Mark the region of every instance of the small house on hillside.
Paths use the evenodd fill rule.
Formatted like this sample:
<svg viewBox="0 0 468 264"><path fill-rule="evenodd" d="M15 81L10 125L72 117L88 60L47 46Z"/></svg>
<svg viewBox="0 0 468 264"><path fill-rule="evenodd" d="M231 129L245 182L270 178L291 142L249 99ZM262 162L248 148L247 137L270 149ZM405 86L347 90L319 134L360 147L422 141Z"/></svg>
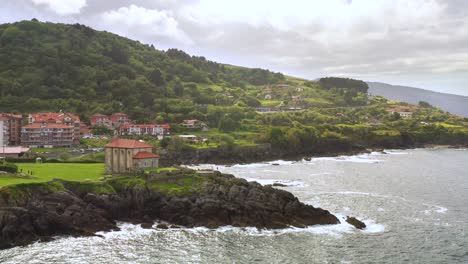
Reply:
<svg viewBox="0 0 468 264"><path fill-rule="evenodd" d="M182 126L189 129L202 129L203 131L207 131L208 129L208 128L207 124L199 120L195 119L192 119L188 120L183 120Z"/></svg>
<svg viewBox="0 0 468 264"><path fill-rule="evenodd" d="M136 171L148 168L157 168L159 164L159 158L160 156L152 152L153 146L136 140L124 139L116 139L105 146L105 159L106 171L110 173L122 173Z"/></svg>

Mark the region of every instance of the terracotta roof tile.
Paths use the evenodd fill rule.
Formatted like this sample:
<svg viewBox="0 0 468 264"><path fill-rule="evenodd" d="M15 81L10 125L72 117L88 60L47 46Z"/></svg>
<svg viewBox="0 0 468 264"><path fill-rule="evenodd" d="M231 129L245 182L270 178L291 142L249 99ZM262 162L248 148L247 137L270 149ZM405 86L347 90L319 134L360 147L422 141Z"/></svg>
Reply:
<svg viewBox="0 0 468 264"><path fill-rule="evenodd" d="M6 117L10 117L20 119L22 119L22 115L20 114L4 113L0 113L0 116Z"/></svg>
<svg viewBox="0 0 468 264"><path fill-rule="evenodd" d="M131 149L140 148L151 148L154 146L138 141L139 140L121 139L117 139L113 141L104 146L106 147L117 148L127 148Z"/></svg>
<svg viewBox="0 0 468 264"><path fill-rule="evenodd" d="M65 117L69 117L74 121L80 121L79 117L71 113L51 112L42 112L38 113L34 113L29 115L34 119L34 123L43 123L48 122L51 120L56 121L54 122L60 121L64 122Z"/></svg>

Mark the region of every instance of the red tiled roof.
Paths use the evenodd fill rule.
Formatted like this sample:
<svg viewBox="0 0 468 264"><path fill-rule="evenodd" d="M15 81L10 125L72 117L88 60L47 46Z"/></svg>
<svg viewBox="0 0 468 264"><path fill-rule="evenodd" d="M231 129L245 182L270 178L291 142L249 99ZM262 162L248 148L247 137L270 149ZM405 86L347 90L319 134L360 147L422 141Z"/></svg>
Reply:
<svg viewBox="0 0 468 264"><path fill-rule="evenodd" d="M104 146L106 147L117 148L127 148L131 149L140 148L151 148L154 146L138 141L139 140L121 139L117 139L113 141Z"/></svg>
<svg viewBox="0 0 468 264"><path fill-rule="evenodd" d="M20 114L3 113L2 113L0 113L0 116L7 117L11 117L19 119L22 119L22 115Z"/></svg>
<svg viewBox="0 0 468 264"><path fill-rule="evenodd" d="M29 129L28 128L32 129L36 128L36 129L44 127L45 128L67 128L71 129L75 127L63 124L45 124L33 123L35 124L31 124L23 126L23 128Z"/></svg>
<svg viewBox="0 0 468 264"><path fill-rule="evenodd" d="M36 113L30 114L32 118L33 118L35 123L44 123L49 121L50 120L59 121L63 121L65 117L69 117L75 121L80 121L79 117L71 113L62 113L43 112L39 113Z"/></svg>
<svg viewBox="0 0 468 264"><path fill-rule="evenodd" d="M0 153L5 154L18 154L29 151L31 149L24 147L5 147L0 149Z"/></svg>
<svg viewBox="0 0 468 264"><path fill-rule="evenodd" d="M0 116L0 121L7 121L10 120L6 117L4 117Z"/></svg>
<svg viewBox="0 0 468 264"><path fill-rule="evenodd" d="M184 123L191 123L199 121L198 119L192 119L188 120L183 120Z"/></svg>
<svg viewBox="0 0 468 264"><path fill-rule="evenodd" d="M134 159L141 159L154 158L158 158L161 157L157 154L151 153L152 152L148 152L142 151L144 152L139 152L132 157Z"/></svg>

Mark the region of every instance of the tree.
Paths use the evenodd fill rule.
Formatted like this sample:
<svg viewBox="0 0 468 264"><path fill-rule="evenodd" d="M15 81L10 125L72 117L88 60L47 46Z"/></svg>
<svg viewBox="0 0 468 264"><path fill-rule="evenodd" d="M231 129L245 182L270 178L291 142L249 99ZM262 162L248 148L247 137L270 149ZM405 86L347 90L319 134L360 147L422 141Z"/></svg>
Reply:
<svg viewBox="0 0 468 264"><path fill-rule="evenodd" d="M160 86L165 85L166 82L164 77L160 69L155 69L150 73L149 78L149 80L157 86Z"/></svg>
<svg viewBox="0 0 468 264"><path fill-rule="evenodd" d="M425 101L419 101L418 105L421 107L426 108L432 108L432 105L429 103Z"/></svg>

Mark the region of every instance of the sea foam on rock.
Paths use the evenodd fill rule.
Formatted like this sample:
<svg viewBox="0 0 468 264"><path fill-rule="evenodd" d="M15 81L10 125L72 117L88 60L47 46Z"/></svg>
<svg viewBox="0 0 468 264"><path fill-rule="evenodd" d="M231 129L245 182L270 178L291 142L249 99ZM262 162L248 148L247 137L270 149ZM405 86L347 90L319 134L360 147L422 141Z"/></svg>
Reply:
<svg viewBox="0 0 468 264"><path fill-rule="evenodd" d="M215 228L223 226L250 227L273 229L336 224L341 223L336 217L326 210L302 203L290 193L285 191L217 172L202 174L192 170L184 169L178 171L161 174L153 174L143 177L118 177L99 183L83 183L58 180L45 183L24 184L4 187L0 189L0 247L3 248L25 244L59 235L93 235L99 231L118 230L116 221L144 224L144 227L149 227L153 220L159 220L172 224L188 227L202 227Z"/></svg>

